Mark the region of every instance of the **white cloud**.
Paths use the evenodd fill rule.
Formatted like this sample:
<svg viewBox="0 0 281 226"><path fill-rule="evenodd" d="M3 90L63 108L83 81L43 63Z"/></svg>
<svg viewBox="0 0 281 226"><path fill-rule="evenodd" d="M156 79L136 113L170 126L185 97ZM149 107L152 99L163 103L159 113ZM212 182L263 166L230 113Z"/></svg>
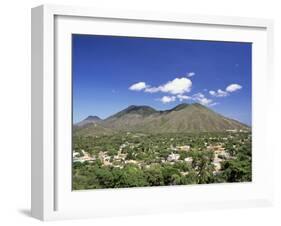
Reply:
<svg viewBox="0 0 281 226"><path fill-rule="evenodd" d="M139 82L137 83L136 83L130 86L129 89L133 91L139 91L144 90L147 86L145 82Z"/></svg>
<svg viewBox="0 0 281 226"><path fill-rule="evenodd" d="M145 92L152 93L161 92L173 94L173 95L186 93L191 91L192 83L190 79L184 77L182 78L175 78L174 80L170 81L169 80L166 84L156 87L152 87L148 86L145 88Z"/></svg>
<svg viewBox="0 0 281 226"><path fill-rule="evenodd" d="M202 105L206 105L206 106L210 105L213 101L211 99L203 98L198 100L200 104L201 103Z"/></svg>
<svg viewBox="0 0 281 226"><path fill-rule="evenodd" d="M207 106L211 106L211 104L214 104L212 99L209 99L204 96L205 95L201 93L197 93L193 95L192 98L193 100L198 102L203 105Z"/></svg>
<svg viewBox="0 0 281 226"><path fill-rule="evenodd" d="M144 91L149 93L153 93L160 92L160 88L158 87L149 87L148 85L147 89L146 87Z"/></svg>
<svg viewBox="0 0 281 226"><path fill-rule="evenodd" d="M230 95L230 93L234 92L240 89L242 89L242 86L238 84L231 84L226 87L225 91L220 89L216 90L218 91L210 90L209 93L210 95L216 97L225 97L229 95Z"/></svg>
<svg viewBox="0 0 281 226"><path fill-rule="evenodd" d="M238 90L242 89L242 86L238 84L229 84L231 85L227 86L226 91L229 92L234 92Z"/></svg>
<svg viewBox="0 0 281 226"><path fill-rule="evenodd" d="M209 94L215 97L225 97L229 95L227 92L220 89L219 89L216 91L211 90L210 89Z"/></svg>
<svg viewBox="0 0 281 226"><path fill-rule="evenodd" d="M173 80L168 82L160 88L162 92L167 92L173 94L182 94L186 92L190 92L192 84L191 80L186 78L176 78Z"/></svg>
<svg viewBox="0 0 281 226"><path fill-rule="evenodd" d="M187 72L187 77L193 77L195 74L195 72L189 72L188 74Z"/></svg>
<svg viewBox="0 0 281 226"><path fill-rule="evenodd" d="M208 106L214 106L218 104L211 99L207 98L204 94L200 92L195 94L191 96L187 96L186 93L190 92L192 87L192 81L188 78L182 77L180 78L176 78L162 85L154 87L149 85L144 82L139 82L134 84L129 87L130 90L137 91L143 91L149 93L155 93L159 92L166 93L170 94L170 96L164 96L159 100L163 103L169 103L178 100L181 102L185 100L192 100L198 102L203 105ZM242 89L242 86L238 84L229 84L225 90L219 89L217 91L211 90L209 92L210 95L214 97L225 97L238 90ZM196 74L193 72L189 72L186 76L191 77ZM204 92L207 92L208 90L204 88Z"/></svg>
<svg viewBox="0 0 281 226"><path fill-rule="evenodd" d="M221 97L224 97L228 95L228 93L227 92L220 89L217 90L217 95Z"/></svg>
<svg viewBox="0 0 281 226"><path fill-rule="evenodd" d="M181 101L185 100L191 99L191 97L186 95L178 94L177 97L179 100L179 101L183 102Z"/></svg>
<svg viewBox="0 0 281 226"><path fill-rule="evenodd" d="M212 90L210 90L209 93L210 95L215 96L216 94L216 92Z"/></svg>
<svg viewBox="0 0 281 226"><path fill-rule="evenodd" d="M205 97L204 94L200 93L197 93L195 94L191 97L198 99L204 98Z"/></svg>
<svg viewBox="0 0 281 226"><path fill-rule="evenodd" d="M160 101L165 104L168 103L173 102L177 99L176 98L175 96L163 96L160 100Z"/></svg>
<svg viewBox="0 0 281 226"><path fill-rule="evenodd" d="M211 107L212 106L215 106L219 104L220 103L214 102L208 105Z"/></svg>

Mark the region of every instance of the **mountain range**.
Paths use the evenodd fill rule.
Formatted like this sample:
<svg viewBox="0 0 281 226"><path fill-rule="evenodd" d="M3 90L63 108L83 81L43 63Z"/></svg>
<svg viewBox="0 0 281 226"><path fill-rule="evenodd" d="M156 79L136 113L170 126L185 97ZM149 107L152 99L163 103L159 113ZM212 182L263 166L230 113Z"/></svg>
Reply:
<svg viewBox="0 0 281 226"><path fill-rule="evenodd" d="M158 111L149 106L140 106L132 105L103 120L96 116L90 116L78 123L74 124L74 135L85 135L87 136L112 134L120 132L127 132L158 133L191 132L221 132L229 130L242 130L250 131L251 128L247 125L233 119L228 118L198 103L191 104L181 104L171 109L163 111Z"/></svg>

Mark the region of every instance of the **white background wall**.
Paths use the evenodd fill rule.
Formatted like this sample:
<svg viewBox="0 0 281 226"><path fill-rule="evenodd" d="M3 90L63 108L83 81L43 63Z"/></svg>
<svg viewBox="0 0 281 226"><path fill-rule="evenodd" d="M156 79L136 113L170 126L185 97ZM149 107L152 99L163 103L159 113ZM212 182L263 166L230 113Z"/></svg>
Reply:
<svg viewBox="0 0 281 226"><path fill-rule="evenodd" d="M268 96L269 101L274 99L274 103L270 109L272 125L270 127L277 134L272 139L272 146L275 150L275 169L272 176L275 178L276 202L274 207L266 208L202 211L174 214L138 216L103 219L50 222L50 225L148 225L174 225L178 224L187 225L280 225L281 201L280 195L281 187L281 158L279 144L281 139L280 134L280 102L281 94L279 87L280 81L280 63L281 17L279 1L269 0L234 0L230 1L222 0L191 0L172 0L168 1L162 0L82 0L78 1L72 0L41 1L29 0L7 0L1 2L0 15L0 80L0 148L1 152L0 167L0 225L37 225L43 223L29 216L30 200L30 8L45 3L50 3L87 6L102 8L146 10L169 12L179 12L197 14L225 15L270 18L275 19L275 88L273 96Z"/></svg>

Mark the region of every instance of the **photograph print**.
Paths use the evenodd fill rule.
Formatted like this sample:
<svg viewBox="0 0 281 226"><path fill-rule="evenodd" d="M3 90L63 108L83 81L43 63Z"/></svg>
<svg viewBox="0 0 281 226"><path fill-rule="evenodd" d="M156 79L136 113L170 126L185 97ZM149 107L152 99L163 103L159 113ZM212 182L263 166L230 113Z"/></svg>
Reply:
<svg viewBox="0 0 281 226"><path fill-rule="evenodd" d="M72 34L72 186L74 190L185 185L252 182L252 135L251 130L252 122L252 43L234 42L154 38Z"/></svg>

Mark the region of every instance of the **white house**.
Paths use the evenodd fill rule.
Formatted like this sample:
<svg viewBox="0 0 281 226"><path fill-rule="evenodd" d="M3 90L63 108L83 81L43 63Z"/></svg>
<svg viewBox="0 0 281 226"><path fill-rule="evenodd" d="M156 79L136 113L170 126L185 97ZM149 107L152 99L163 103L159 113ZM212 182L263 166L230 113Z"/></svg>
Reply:
<svg viewBox="0 0 281 226"><path fill-rule="evenodd" d="M188 163L192 163L193 159L192 157L188 157L183 160Z"/></svg>
<svg viewBox="0 0 281 226"><path fill-rule="evenodd" d="M168 156L167 161L175 161L179 160L180 156L179 154L172 153Z"/></svg>

